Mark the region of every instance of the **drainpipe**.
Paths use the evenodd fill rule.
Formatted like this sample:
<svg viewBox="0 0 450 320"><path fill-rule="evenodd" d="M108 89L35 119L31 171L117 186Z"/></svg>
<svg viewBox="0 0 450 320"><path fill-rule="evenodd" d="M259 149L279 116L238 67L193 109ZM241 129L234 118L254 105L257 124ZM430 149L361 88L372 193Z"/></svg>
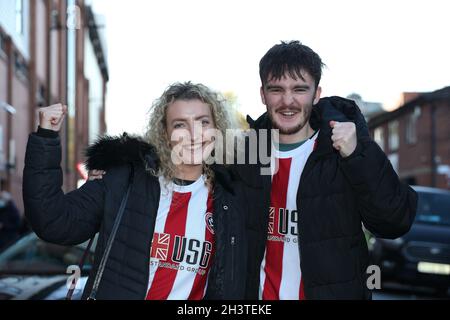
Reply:
<svg viewBox="0 0 450 320"><path fill-rule="evenodd" d="M436 144L436 106L432 101L431 104L431 185L432 187L436 187L437 181L437 165Z"/></svg>
<svg viewBox="0 0 450 320"><path fill-rule="evenodd" d="M6 182L5 189L11 192L11 180L12 176L11 171L11 166L12 164L11 159L16 156L11 153L15 152L12 147L12 141L13 137L12 130L12 113L8 112L7 115L6 134L7 138L6 153ZM13 68L15 68L14 63L15 63L13 54L12 41L9 35L6 40L6 52L8 64L7 69L7 79L8 83L7 88L7 99L6 104L11 105L12 103L12 92Z"/></svg>

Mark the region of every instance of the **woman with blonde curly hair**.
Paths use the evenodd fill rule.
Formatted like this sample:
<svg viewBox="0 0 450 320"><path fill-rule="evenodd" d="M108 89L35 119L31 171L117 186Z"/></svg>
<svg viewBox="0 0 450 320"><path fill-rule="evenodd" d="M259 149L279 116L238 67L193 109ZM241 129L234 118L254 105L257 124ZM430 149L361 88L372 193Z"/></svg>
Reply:
<svg viewBox="0 0 450 320"><path fill-rule="evenodd" d="M226 156L223 152L226 134L226 130L232 128L234 119L226 105L226 100L217 93L200 84L186 83L175 83L167 89L160 98L155 101L152 107L148 128L145 136L147 141L154 146L160 160L159 175L164 176L167 180L171 180L178 175L183 176L187 171L194 170L196 176L201 168L208 184L211 184L214 175L208 163L212 161L212 145L208 148L208 144L215 140L214 149L220 149L222 157L217 161L224 164ZM198 145L196 139L204 144L203 148L191 148ZM182 139L182 144L175 146L174 143ZM161 132L167 133L161 136Z"/></svg>
<svg viewBox="0 0 450 320"><path fill-rule="evenodd" d="M67 108L60 104L40 109L40 125L37 132L29 136L24 173L23 193L26 215L38 236L47 241L65 245L72 245L84 242L99 232L93 268L84 291L83 298L98 299L219 299L244 299L246 267L245 215L247 208L240 183L221 162L223 138L231 123L224 100L206 86L187 82L172 84L153 105L147 132L144 139L126 136L103 138L87 149L87 168L104 172L102 179L90 179L80 188L65 195L61 189L62 182L60 137L58 136Z"/></svg>

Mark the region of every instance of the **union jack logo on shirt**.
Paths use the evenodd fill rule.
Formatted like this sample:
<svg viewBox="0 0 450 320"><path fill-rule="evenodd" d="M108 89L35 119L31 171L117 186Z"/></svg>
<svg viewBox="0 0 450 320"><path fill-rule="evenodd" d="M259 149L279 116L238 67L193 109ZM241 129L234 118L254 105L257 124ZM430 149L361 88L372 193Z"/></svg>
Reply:
<svg viewBox="0 0 450 320"><path fill-rule="evenodd" d="M151 248L151 258L154 258L160 260L166 261L167 259L169 249L170 241L170 234L160 233L154 233Z"/></svg>
<svg viewBox="0 0 450 320"><path fill-rule="evenodd" d="M268 232L269 234L273 234L274 233L275 215L275 209L274 207L270 207L269 212L269 217Z"/></svg>

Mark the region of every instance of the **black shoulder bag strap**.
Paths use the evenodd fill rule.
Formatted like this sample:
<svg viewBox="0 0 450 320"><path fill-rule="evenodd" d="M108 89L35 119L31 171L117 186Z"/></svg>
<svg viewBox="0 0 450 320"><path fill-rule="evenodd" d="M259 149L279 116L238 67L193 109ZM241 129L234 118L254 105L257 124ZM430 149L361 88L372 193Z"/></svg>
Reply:
<svg viewBox="0 0 450 320"><path fill-rule="evenodd" d="M130 164L130 171L127 191L126 192L122 200L110 235L97 272L96 274L91 292L87 300L96 300L97 291L110 253L117 231L121 222L132 186L134 178L134 168L133 164ZM87 248L81 260L80 265L80 271L88 252L90 249L93 239L93 237L89 243ZM66 299L70 300L75 286L72 286L67 295Z"/></svg>
<svg viewBox="0 0 450 320"><path fill-rule="evenodd" d="M81 271L83 267L88 254L91 248L95 236L92 238L91 238L88 244L78 265L79 270ZM71 300L77 283L78 279L75 278L72 283L70 288L67 293L66 298L66 300Z"/></svg>
<svg viewBox="0 0 450 320"><path fill-rule="evenodd" d="M87 300L96 300L97 291L106 265L107 260L109 256L114 240L122 218L129 195L131 190L134 177L134 167L131 163L130 168L130 172L127 191L122 200L115 222L109 238L107 244L106 248L102 257L93 285L91 292Z"/></svg>

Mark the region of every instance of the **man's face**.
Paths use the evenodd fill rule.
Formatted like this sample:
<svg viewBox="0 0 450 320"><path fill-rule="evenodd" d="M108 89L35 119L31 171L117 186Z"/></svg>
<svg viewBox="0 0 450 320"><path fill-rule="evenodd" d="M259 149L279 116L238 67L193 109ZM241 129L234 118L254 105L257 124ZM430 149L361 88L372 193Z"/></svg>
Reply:
<svg viewBox="0 0 450 320"><path fill-rule="evenodd" d="M303 79L298 76L296 80L290 76L288 72L280 79L270 79L261 89L261 94L262 102L266 105L269 117L271 119L273 128L279 129L281 135L293 135L301 131L308 123L311 113L313 105L319 101L321 92L321 87L315 88L315 82L308 72L302 71Z"/></svg>

